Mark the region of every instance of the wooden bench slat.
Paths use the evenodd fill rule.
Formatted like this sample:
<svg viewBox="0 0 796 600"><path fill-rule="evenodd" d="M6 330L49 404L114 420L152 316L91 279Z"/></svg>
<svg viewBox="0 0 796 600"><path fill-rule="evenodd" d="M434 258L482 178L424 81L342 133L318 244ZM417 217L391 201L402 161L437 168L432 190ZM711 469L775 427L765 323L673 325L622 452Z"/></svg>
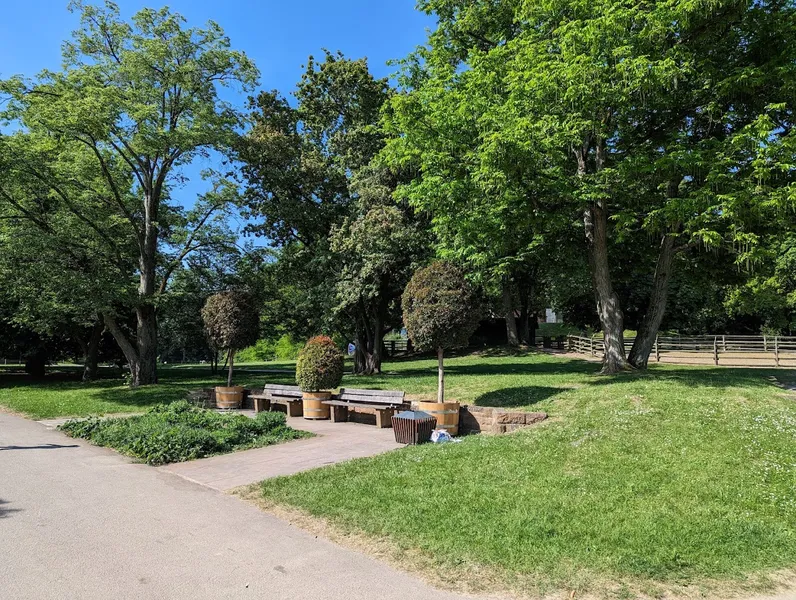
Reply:
<svg viewBox="0 0 796 600"><path fill-rule="evenodd" d="M376 397L347 394L334 396L334 399L352 402L368 402L373 403L396 404L401 404L405 403L404 399L399 397L387 398Z"/></svg>
<svg viewBox="0 0 796 600"><path fill-rule="evenodd" d="M356 403L334 400L327 401L321 403L333 406L345 406L351 408L366 408L380 410L390 410L400 408L400 404L376 404Z"/></svg>
<svg viewBox="0 0 796 600"><path fill-rule="evenodd" d="M405 397L405 392L397 390L382 390L366 389L346 388L342 388L339 394L347 394L345 393L360 395L377 396L400 397Z"/></svg>

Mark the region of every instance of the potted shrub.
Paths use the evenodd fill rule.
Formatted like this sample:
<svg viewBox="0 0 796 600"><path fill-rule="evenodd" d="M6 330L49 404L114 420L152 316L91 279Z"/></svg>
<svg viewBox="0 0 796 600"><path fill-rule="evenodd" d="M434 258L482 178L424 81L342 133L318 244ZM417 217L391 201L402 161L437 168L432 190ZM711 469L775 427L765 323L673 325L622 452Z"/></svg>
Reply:
<svg viewBox="0 0 796 600"><path fill-rule="evenodd" d="M243 398L244 387L232 385L235 352L254 344L259 336L259 313L253 295L244 291L227 291L212 295L207 300L201 312L206 332L214 347L227 351L228 369L227 385L215 387L217 407L229 409L240 408Z"/></svg>
<svg viewBox="0 0 796 600"><path fill-rule="evenodd" d="M412 344L419 350L432 350L436 352L438 363L438 390L436 402L420 402L418 408L437 417L437 427L446 429L452 436L458 434L459 412L459 403L455 401L445 402L444 373L444 349L466 346L470 337L477 327L480 319L480 305L476 291L466 280L464 272L451 262L437 261L415 273L406 288L402 298L403 320Z"/></svg>
<svg viewBox="0 0 796 600"><path fill-rule="evenodd" d="M324 336L318 336L310 339L298 355L296 367L296 381L303 393L303 415L305 419L328 419L330 415L330 407L322 402L332 397L330 390L338 387L342 379L344 366L344 359L342 353L331 338Z"/></svg>

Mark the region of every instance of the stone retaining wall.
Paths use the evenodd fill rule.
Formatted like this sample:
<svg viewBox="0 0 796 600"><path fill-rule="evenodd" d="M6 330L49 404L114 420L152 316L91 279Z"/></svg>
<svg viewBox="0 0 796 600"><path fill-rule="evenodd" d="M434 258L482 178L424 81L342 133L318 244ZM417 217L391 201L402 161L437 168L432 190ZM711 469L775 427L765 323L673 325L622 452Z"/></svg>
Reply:
<svg viewBox="0 0 796 600"><path fill-rule="evenodd" d="M460 409L460 434L488 433L499 434L510 432L544 421L548 415L543 412L535 412L515 411L499 408L462 405ZM215 408L215 388L206 388L188 391L187 398L191 403L204 408ZM243 409L252 409L252 404L248 397L250 390L246 389L244 393Z"/></svg>
<svg viewBox="0 0 796 600"><path fill-rule="evenodd" d="M462 405L460 409L460 434L485 433L502 434L532 425L547 419L547 414L543 412L512 411L500 408L473 406Z"/></svg>

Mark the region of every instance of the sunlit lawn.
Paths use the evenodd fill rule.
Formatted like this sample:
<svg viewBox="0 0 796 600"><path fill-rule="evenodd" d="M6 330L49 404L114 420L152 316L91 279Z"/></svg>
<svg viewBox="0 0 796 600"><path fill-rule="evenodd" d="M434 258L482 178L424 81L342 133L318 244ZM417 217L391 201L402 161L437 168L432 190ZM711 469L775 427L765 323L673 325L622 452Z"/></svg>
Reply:
<svg viewBox="0 0 796 600"><path fill-rule="evenodd" d="M567 589L630 597L641 591L655 595L687 585L732 590L768 585L763 574L796 566L796 401L770 379L793 380L794 372L666 366L652 368L649 374L597 377L594 363L537 355L518 357L468 357L449 361L449 394L463 402L544 410L552 417L546 424L512 435L471 437L456 445L419 447L265 482L260 491L266 501L289 506L326 519L342 530L358 532L398 549L399 562L420 564L456 584L496 585L532 595ZM389 373L368 383L405 390L412 394L431 394L434 385L433 360L389 365Z"/></svg>
<svg viewBox="0 0 796 600"><path fill-rule="evenodd" d="M6 369L0 370L0 406L39 419L66 416L83 416L93 414L140 412L153 405L185 398L188 390L225 384L225 374L212 375L208 366L164 366L159 369L159 384L132 389L125 385L117 368L107 368L102 370L103 379L87 384L79 381L79 368L54 367L43 381L33 381L23 374ZM243 368L236 370L235 383L242 385L260 385L267 379L273 379L279 375L252 373ZM292 368L290 364L269 363L248 365L248 369L277 369Z"/></svg>
<svg viewBox="0 0 796 600"><path fill-rule="evenodd" d="M552 417L543 424L509 436L473 436L458 444L417 447L265 482L259 492L267 502L288 506L327 520L340 530L360 533L397 551L403 565L417 564L458 584L498 586L533 595L567 588L631 598L639 590L656 596L685 585L734 591L766 583L765 574L796 567L796 399L774 381L796 382L794 371L656 365L647 373L605 377L594 374L598 365L581 360L536 353L524 355L470 355L447 360L448 397L466 403L544 411ZM203 366L161 368L160 384L130 391L118 377L87 385L56 375L39 384L13 374L0 374L0 405L34 417L140 411L153 404L183 398L187 390L222 383ZM413 398L434 397L437 365L432 358L389 362L380 377L345 377L342 386L405 390ZM235 382L256 387L268 382L293 383L292 373L255 372L264 369L291 369L290 363L242 366Z"/></svg>

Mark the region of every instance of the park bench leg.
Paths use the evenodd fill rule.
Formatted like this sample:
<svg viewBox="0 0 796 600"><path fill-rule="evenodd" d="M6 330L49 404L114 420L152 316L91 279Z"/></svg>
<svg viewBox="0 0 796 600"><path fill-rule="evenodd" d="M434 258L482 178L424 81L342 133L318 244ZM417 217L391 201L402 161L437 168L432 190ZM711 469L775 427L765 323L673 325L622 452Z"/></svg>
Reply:
<svg viewBox="0 0 796 600"><path fill-rule="evenodd" d="M391 420L394 413L394 409L384 409L382 410L376 410L376 424L378 428L388 428L392 427Z"/></svg>
<svg viewBox="0 0 796 600"><path fill-rule="evenodd" d="M287 402L287 412L289 417L298 417L303 416L303 405L302 401L297 401L293 402Z"/></svg>
<svg viewBox="0 0 796 600"><path fill-rule="evenodd" d="M255 413L257 413L269 410L270 406L270 401L264 398L253 398L253 408Z"/></svg>
<svg viewBox="0 0 796 600"><path fill-rule="evenodd" d="M331 406L331 420L333 423L346 422L348 421L348 407L344 406Z"/></svg>

